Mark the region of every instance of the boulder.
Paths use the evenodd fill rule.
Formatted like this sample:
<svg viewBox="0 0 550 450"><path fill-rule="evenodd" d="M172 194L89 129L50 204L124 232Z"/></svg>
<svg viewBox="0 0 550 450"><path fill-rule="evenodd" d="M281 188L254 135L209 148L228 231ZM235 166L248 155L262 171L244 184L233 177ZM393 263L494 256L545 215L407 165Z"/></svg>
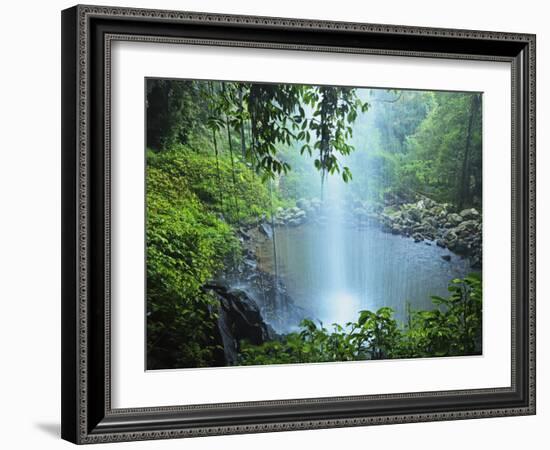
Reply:
<svg viewBox="0 0 550 450"><path fill-rule="evenodd" d="M478 231L478 223L474 220L466 220L458 225L455 229L454 227L454 232L459 236L464 238L465 237L471 236Z"/></svg>
<svg viewBox="0 0 550 450"><path fill-rule="evenodd" d="M463 217L461 215L454 213L450 213L452 214L447 215L447 223L449 223L453 226L457 226L459 224L463 221Z"/></svg>
<svg viewBox="0 0 550 450"><path fill-rule="evenodd" d="M480 255L475 255L470 258L470 265L472 269L478 270L482 268L482 264L481 257Z"/></svg>
<svg viewBox="0 0 550 450"><path fill-rule="evenodd" d="M425 217L422 223L423 226L428 226L432 228L438 227L438 222L435 218L431 217Z"/></svg>
<svg viewBox="0 0 550 450"><path fill-rule="evenodd" d="M271 225L266 222L261 222L259 225L259 231L267 237L267 238L272 239L273 235L273 230L271 226Z"/></svg>
<svg viewBox="0 0 550 450"><path fill-rule="evenodd" d="M424 237L419 233L414 233L412 236L412 237L414 240L414 242L420 242L424 240Z"/></svg>
<svg viewBox="0 0 550 450"><path fill-rule="evenodd" d="M219 301L217 326L221 339L220 343L224 350L225 360L228 365L234 365L237 361L238 350L241 340L246 340L255 345L259 345L267 341L272 339L276 336L273 330L263 319L257 304L243 291L216 284L205 286Z"/></svg>
<svg viewBox="0 0 550 450"><path fill-rule="evenodd" d="M470 247L468 243L463 239L458 238L453 248L454 251L459 254L465 254L469 253Z"/></svg>
<svg viewBox="0 0 550 450"><path fill-rule="evenodd" d="M407 217L416 222L420 222L422 218L422 212L419 208L415 207L413 207L407 210L408 215L409 216Z"/></svg>
<svg viewBox="0 0 550 450"><path fill-rule="evenodd" d="M396 224L392 224L394 225L391 228L391 233L394 234L401 234L402 230L400 226L401 225Z"/></svg>
<svg viewBox="0 0 550 450"><path fill-rule="evenodd" d="M436 207L436 203L435 201L428 198L425 198L424 200L424 204L425 208L429 209L434 207L435 205Z"/></svg>
<svg viewBox="0 0 550 450"><path fill-rule="evenodd" d="M447 248L452 249L454 249L458 240L458 236L452 231L450 230L444 235L443 242Z"/></svg>
<svg viewBox="0 0 550 450"><path fill-rule="evenodd" d="M466 220L477 219L480 217L480 213L474 208L469 208L471 209L465 209L460 212L460 216L461 216Z"/></svg>

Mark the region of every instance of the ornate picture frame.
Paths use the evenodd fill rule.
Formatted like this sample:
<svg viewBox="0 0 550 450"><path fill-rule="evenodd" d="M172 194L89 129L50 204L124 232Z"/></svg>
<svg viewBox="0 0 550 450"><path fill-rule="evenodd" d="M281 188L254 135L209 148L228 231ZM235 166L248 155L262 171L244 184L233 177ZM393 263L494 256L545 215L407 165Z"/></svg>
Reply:
<svg viewBox="0 0 550 450"><path fill-rule="evenodd" d="M62 12L62 437L77 444L339 427L535 414L535 35L523 34L263 17L241 16L78 5ZM445 59L507 62L511 65L511 144L512 152L511 195L512 261L511 306L511 385L505 387L305 398L130 408L112 408L111 307L111 116L111 45L116 41L290 50Z"/></svg>

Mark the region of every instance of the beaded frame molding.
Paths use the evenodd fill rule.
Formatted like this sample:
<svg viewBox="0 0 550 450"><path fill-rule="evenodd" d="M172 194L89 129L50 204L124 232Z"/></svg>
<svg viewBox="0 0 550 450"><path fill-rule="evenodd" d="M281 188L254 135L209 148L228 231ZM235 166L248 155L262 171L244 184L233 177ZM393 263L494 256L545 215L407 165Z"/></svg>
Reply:
<svg viewBox="0 0 550 450"><path fill-rule="evenodd" d="M77 444L339 427L535 414L535 35L523 34L279 18L226 15L78 5L62 12L62 437ZM315 51L510 62L512 75L512 193L512 298L511 387L500 388L289 400L127 409L112 409L111 404L110 309L110 81L111 43L116 40Z"/></svg>

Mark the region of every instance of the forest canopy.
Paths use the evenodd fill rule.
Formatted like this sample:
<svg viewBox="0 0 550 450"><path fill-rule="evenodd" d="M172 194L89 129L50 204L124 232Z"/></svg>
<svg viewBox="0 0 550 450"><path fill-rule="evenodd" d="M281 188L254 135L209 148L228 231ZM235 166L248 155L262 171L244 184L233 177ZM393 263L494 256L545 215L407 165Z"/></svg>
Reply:
<svg viewBox="0 0 550 450"><path fill-rule="evenodd" d="M239 161L254 169L264 180L289 173L293 166L300 166L302 162L298 156L311 156L311 163L322 175L339 173L346 182L354 175L342 161L359 147L361 155L353 155L354 163L363 160L359 167L362 176L353 184L358 192L370 192L374 194L394 193L408 195L412 192L424 194L443 202L452 202L460 207L480 206L482 181L481 160L481 94L453 92L390 90L375 90L341 87L184 80L148 79L147 84L147 148L157 152L169 150L177 143L202 152L208 149L219 158L228 155L231 161Z"/></svg>

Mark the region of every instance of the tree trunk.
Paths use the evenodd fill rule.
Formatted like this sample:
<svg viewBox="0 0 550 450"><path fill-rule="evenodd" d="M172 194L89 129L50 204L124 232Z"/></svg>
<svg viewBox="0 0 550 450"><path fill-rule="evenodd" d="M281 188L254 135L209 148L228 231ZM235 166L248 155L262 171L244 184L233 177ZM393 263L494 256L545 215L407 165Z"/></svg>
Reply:
<svg viewBox="0 0 550 450"><path fill-rule="evenodd" d="M215 127L212 128L213 144L215 153L216 165L218 181L218 188L220 200L220 207L223 212L223 190L221 184L221 175L219 161L219 156L217 143L216 132ZM214 90L212 82L209 82L210 91L211 95L212 101L214 100ZM212 114L214 112L211 110Z"/></svg>
<svg viewBox="0 0 550 450"><path fill-rule="evenodd" d="M472 139L474 119L476 115L479 104L479 100L478 95L472 95L470 107L470 111L466 138L464 154L462 163L461 178L458 202L458 208L462 209L469 198L470 188L469 186L470 182L470 156L472 144Z"/></svg>
<svg viewBox="0 0 550 450"><path fill-rule="evenodd" d="M243 99L242 86L240 86L239 89L239 98L240 120L240 130L241 146L241 150L243 161L247 160L246 159L246 143L245 138L244 121L243 116L244 112L243 107Z"/></svg>
<svg viewBox="0 0 550 450"><path fill-rule="evenodd" d="M231 164L232 173L233 193L234 205L235 203L236 220L238 223L240 214L239 213L239 209L236 194L236 182L234 162L233 154L233 150L231 138L231 132L228 117L226 112L225 114L225 121L227 132L227 136L229 148ZM222 90L225 95L225 83L222 83Z"/></svg>

